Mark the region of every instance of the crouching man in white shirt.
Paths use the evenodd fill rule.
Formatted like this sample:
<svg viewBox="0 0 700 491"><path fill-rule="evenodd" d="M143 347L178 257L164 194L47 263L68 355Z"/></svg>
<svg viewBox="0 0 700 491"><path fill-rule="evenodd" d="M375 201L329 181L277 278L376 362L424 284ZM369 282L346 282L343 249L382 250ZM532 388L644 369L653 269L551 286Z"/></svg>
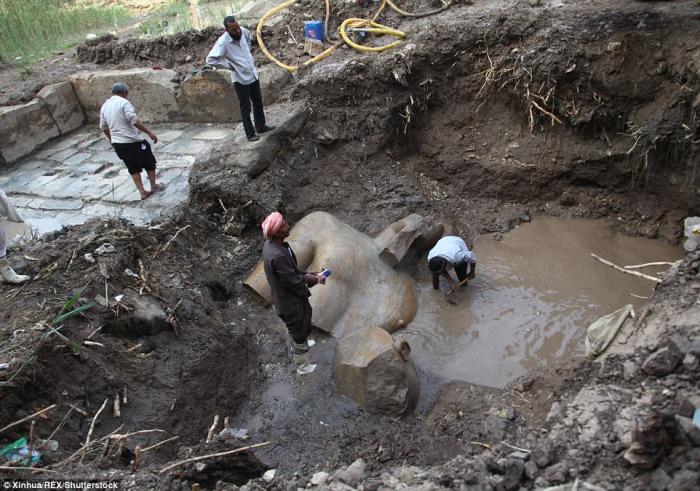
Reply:
<svg viewBox="0 0 700 491"><path fill-rule="evenodd" d="M465 242L461 238L454 236L445 236L439 240L433 248L428 252L428 266L432 276L433 289L439 289L439 280L441 275L445 278L450 286L450 291L454 290L458 285L452 278L449 273L449 269L454 269L460 284L475 277L476 261L476 257L474 253L470 251Z"/></svg>

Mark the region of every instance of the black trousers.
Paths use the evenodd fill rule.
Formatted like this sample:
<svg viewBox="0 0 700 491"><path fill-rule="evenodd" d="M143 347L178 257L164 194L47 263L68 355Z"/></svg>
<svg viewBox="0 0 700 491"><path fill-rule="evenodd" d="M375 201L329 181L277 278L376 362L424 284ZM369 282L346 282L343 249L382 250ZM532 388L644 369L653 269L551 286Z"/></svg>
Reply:
<svg viewBox="0 0 700 491"><path fill-rule="evenodd" d="M258 80L248 85L241 84L234 81L234 86L239 100L241 117L245 132L247 137L252 137L256 133L255 129L260 129L266 126L261 93L260 84ZM253 116L255 123L255 128L250 119L251 106L252 101Z"/></svg>
<svg viewBox="0 0 700 491"><path fill-rule="evenodd" d="M299 307L294 312L279 316L285 324L294 342L298 344L303 344L311 333L312 329L311 321L312 317L312 308L307 298L300 299Z"/></svg>
<svg viewBox="0 0 700 491"><path fill-rule="evenodd" d="M467 278L467 274L469 266L469 262L464 262L462 263L458 263L454 264L454 269L457 275L459 282L463 281Z"/></svg>

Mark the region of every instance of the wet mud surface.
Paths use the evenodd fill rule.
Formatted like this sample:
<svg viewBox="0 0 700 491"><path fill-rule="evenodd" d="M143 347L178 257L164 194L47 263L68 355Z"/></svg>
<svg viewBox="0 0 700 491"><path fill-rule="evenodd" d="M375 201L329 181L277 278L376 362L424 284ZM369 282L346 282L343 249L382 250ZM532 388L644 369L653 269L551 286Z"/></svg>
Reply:
<svg viewBox="0 0 700 491"><path fill-rule="evenodd" d="M335 471L362 457L368 469L352 487L401 489L405 485L483 489L537 488L583 479L610 489L692 489L700 477L698 449L685 419L697 393L698 257L691 255L666 277L625 339L631 347L644 332L645 346L595 362L566 359L577 352L574 309L595 317L617 301L583 298L601 274L609 283L628 280L585 257L597 244L580 240L577 266L555 271L565 284L552 297L578 300L549 310L566 320L566 334L543 322L539 336L496 340L509 357L529 360L482 382L500 386L527 368L535 370L501 389L450 381L421 367L421 351L416 350L423 392L417 413L400 420L369 416L334 391L329 371L335 340L319 336L312 356L320 365L312 376L301 380L292 373L283 329L273 311L242 290L241 281L256 264L262 243L257 224L267 212L278 207L293 223L310 211L325 210L370 235L414 211L445 223L448 231L475 243L481 266L476 282L456 296L457 306L477 307L469 295L499 281L512 290L496 301L513 305L488 311L504 325L528 323L514 312L524 293L538 299L533 283L548 283L546 266L517 261L518 249L507 247L528 226L529 217L603 218L619 232L678 244L683 217L697 212L698 69L697 12L695 2L547 2L535 9L526 2L460 4L443 16L409 21L388 13L388 22L411 32L414 38L401 49L377 57L347 52L301 73L283 97L304 101L313 116L259 177L245 182L225 182L207 194L198 194L198 175L190 177L192 207L156 229L138 228L119 222L93 222L44 237L43 242L10 251L15 269L36 279L24 287L0 289L3 352L16 368L28 357L68 297L86 282L85 301L96 300L108 288L110 301L65 322L61 334L39 345L35 362L3 388L0 421L11 422L56 402L60 407L37 425L37 436L47 438L73 404L85 413L72 412L55 438L62 444L55 463L69 458L81 445L102 402L127 388L130 400L118 418L108 410L94 427L99 438L123 425L122 432L157 428L167 433L138 435L126 444L130 451L177 434L180 439L145 454L141 469L132 475L127 458L98 457L99 451L55 467L63 476L117 476L127 489L191 489L193 483L228 489L271 467L283 477L271 483L256 479L250 487L281 489L307 486L315 470ZM226 448L268 441L242 469L224 456L201 468L191 464L160 474L167 462L220 450L221 443L204 443L215 414L250 432L250 440L230 442ZM164 313L158 332L125 333L141 294L151 296ZM91 265L80 258L108 240L118 251ZM285 22L268 29L272 50L288 44ZM556 301L545 297L527 310L532 323ZM629 260L612 252L606 258L622 264L660 259L657 253ZM622 297L649 292L634 285L613 283ZM567 232L563 243L549 254L571 262L563 253L572 236ZM27 433L22 424L2 437L10 439ZM564 364L541 364L552 352ZM203 56L210 47L204 41L192 49ZM131 58L117 66L155 63ZM537 276L525 282L521 266ZM669 358L666 371L653 359ZM529 450L515 457L510 445ZM493 233L508 235L500 243L493 242ZM111 299L124 291L123 306ZM61 73L48 66L42 77ZM406 266L422 272L422 261ZM88 338L104 347L82 344Z"/></svg>
<svg viewBox="0 0 700 491"><path fill-rule="evenodd" d="M455 294L445 297L447 286L443 280L440 292L433 291L428 273L417 275L419 305L416 317L398 336L411 344L413 357L419 367L429 370L440 377L500 388L531 371L583 359L585 330L594 321L630 302L638 310L653 292L654 283L642 278L626 275L599 263L590 256L591 251L619 265L634 265L657 261L673 262L681 257L680 248L658 241L622 235L603 222L535 217L531 223L524 223L497 241L490 235L476 241L474 248L478 261L476 278ZM655 268L646 268L645 272L652 275ZM656 270L665 271L669 266L660 266Z"/></svg>

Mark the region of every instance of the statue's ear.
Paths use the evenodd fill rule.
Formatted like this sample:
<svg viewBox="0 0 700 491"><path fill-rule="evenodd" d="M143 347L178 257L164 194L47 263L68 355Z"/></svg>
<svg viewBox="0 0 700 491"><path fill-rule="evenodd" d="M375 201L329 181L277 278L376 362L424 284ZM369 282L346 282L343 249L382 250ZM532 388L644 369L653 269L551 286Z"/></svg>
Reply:
<svg viewBox="0 0 700 491"><path fill-rule="evenodd" d="M290 241L295 254L297 258L298 266L299 270L306 270L313 261L315 254L315 244L313 240L307 239L300 239L296 240Z"/></svg>
<svg viewBox="0 0 700 491"><path fill-rule="evenodd" d="M393 345L394 349L400 356L404 361L409 361L410 354L411 350L410 346L407 341L401 340L403 341L395 341Z"/></svg>

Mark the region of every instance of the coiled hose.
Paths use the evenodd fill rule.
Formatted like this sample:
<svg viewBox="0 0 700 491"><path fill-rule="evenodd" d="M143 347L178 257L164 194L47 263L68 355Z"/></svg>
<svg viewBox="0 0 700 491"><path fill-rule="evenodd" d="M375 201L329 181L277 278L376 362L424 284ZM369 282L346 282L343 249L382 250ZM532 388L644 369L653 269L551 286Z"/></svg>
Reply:
<svg viewBox="0 0 700 491"><path fill-rule="evenodd" d="M377 11L371 19L350 18L343 21L338 29L341 39L318 55L299 65L289 65L279 60L271 54L265 45L262 36L262 29L266 20L270 17L294 4L298 0L288 0L265 13L261 18L256 29L256 34L259 47L268 59L283 69L293 72L304 66L312 65L330 56L336 49L345 44L359 51L370 52L381 52L398 46L406 36L404 32L380 24L375 21L384 10L387 5L401 15L414 18L421 18L437 14L449 8L455 0L449 0L441 7L431 11L420 13L411 13L403 10L394 4L392 0L383 0ZM360 45L352 41L347 34L347 29L360 29L373 34L394 36L400 39L386 45L373 47ZM331 40L327 35L328 19L330 15L330 0L325 0L324 36L326 41Z"/></svg>

